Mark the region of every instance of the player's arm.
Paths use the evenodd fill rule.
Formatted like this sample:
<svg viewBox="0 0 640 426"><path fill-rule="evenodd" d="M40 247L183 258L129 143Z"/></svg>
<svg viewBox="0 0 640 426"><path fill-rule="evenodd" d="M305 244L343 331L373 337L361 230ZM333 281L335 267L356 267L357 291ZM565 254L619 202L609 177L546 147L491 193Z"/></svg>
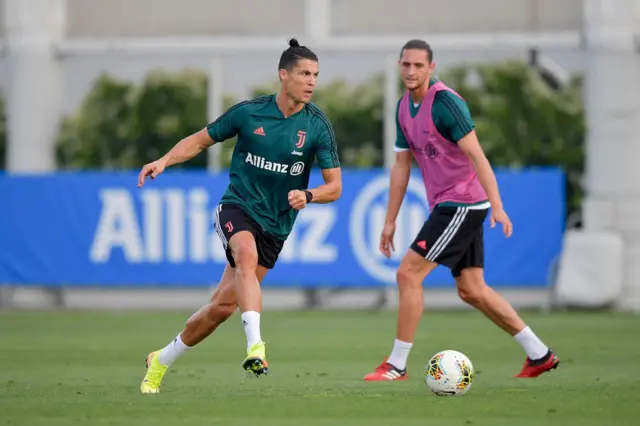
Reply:
<svg viewBox="0 0 640 426"><path fill-rule="evenodd" d="M318 203L328 203L336 201L340 197L342 190L341 168L339 167L334 168L322 169L321 171L324 182L324 184L315 188L309 189L312 195L311 202Z"/></svg>
<svg viewBox="0 0 640 426"><path fill-rule="evenodd" d="M457 143L460 148L470 160L475 170L479 180L486 193L492 208L490 220L492 228L496 222L502 223L505 236L510 237L512 233L512 224L504 209L499 191L496 177L490 164L478 140L474 124L467 105L462 99L448 92L439 92L437 96L442 95L437 99L441 106L439 120L442 124L438 129L444 136L450 139L453 143Z"/></svg>
<svg viewBox="0 0 640 426"><path fill-rule="evenodd" d="M238 132L242 120L243 108L244 103L239 103L229 109L218 118L203 129L183 139L179 142L162 158L167 167L187 161L196 156L204 150L216 143L222 142L235 136Z"/></svg>
<svg viewBox="0 0 640 426"><path fill-rule="evenodd" d="M499 191L496 177L491 165L479 143L475 129L458 141L458 145L471 161L481 184L487 194L491 206L494 211L503 211L503 205Z"/></svg>
<svg viewBox="0 0 640 426"><path fill-rule="evenodd" d="M147 177L154 179L166 169L164 168L189 160L214 143L205 128L183 139L179 142L168 152L164 156L157 160L147 164L143 167L138 176L138 187L142 188Z"/></svg>
<svg viewBox="0 0 640 426"><path fill-rule="evenodd" d="M409 150L398 152L397 151L395 161L390 171L390 181L389 196L385 221L388 224L394 224L396 220L404 198L410 178L412 155Z"/></svg>
<svg viewBox="0 0 640 426"><path fill-rule="evenodd" d="M394 147L396 154L395 161L390 171L390 186L388 203L385 223L391 224L395 222L405 195L410 177L412 159L412 155L408 143L399 123L397 111L396 112L396 139ZM398 109L400 104L399 100Z"/></svg>
<svg viewBox="0 0 640 426"><path fill-rule="evenodd" d="M241 122L243 109L243 102L232 107L205 128L185 138L176 144L163 158L167 167L169 166L187 161L194 157L207 148L217 142L222 142L236 135L238 131Z"/></svg>
<svg viewBox="0 0 640 426"><path fill-rule="evenodd" d="M494 210L499 211L503 209L496 178L492 168L481 147L475 131L475 125L468 107L465 101L452 93L443 91L438 93L436 99L438 106L435 119L439 132L453 143L456 143L470 160Z"/></svg>
<svg viewBox="0 0 640 426"><path fill-rule="evenodd" d="M138 176L138 187L142 187L147 177L154 179L167 167L187 161L196 156L210 146L217 142L221 142L236 135L240 127L243 112L242 103L233 106L216 120L203 129L181 140L161 158L144 166Z"/></svg>
<svg viewBox="0 0 640 426"><path fill-rule="evenodd" d="M408 143L402 130L398 118L398 111L396 111L396 130L397 134L394 149L396 153L395 161L390 170L390 185L388 203L384 226L381 234L379 250L388 258L391 256L391 251L395 249L393 239L396 227L395 223L405 195L410 178L412 159L412 155ZM399 100L398 109L400 104Z"/></svg>
<svg viewBox="0 0 640 426"><path fill-rule="evenodd" d="M185 162L196 156L214 143L206 129L205 128L181 140L168 152L160 159L166 167Z"/></svg>
<svg viewBox="0 0 640 426"><path fill-rule="evenodd" d="M475 131L472 131L461 139L458 144L471 161L473 165L479 180L486 192L492 209L490 220L491 227L494 227L496 222L503 224L503 232L509 238L512 234L513 227L509 218L504 209L499 191L496 177L490 164L480 145Z"/></svg>
<svg viewBox="0 0 640 426"><path fill-rule="evenodd" d="M321 186L314 188L308 190L312 194L311 202L318 203L329 203L335 201L340 197L342 190L342 186L341 171L336 142L334 134L330 124L327 121L320 134L319 145L316 154L318 164L321 169L324 182Z"/></svg>

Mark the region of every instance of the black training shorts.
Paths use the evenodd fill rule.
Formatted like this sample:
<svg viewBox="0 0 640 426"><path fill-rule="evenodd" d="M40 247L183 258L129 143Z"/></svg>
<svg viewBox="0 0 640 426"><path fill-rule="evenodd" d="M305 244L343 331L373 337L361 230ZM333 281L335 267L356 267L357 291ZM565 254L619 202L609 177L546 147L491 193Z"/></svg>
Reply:
<svg viewBox="0 0 640 426"><path fill-rule="evenodd" d="M463 269L470 267L484 267L484 253L483 224L488 212L488 208L471 206L460 207L446 206L436 206L425 223L412 244L410 248L428 260L449 267L454 277L458 277Z"/></svg>
<svg viewBox="0 0 640 426"><path fill-rule="evenodd" d="M267 232L238 205L225 203L219 205L216 209L214 218L216 230L223 244L227 258L231 267L235 268L235 264L229 244L231 237L235 234L241 231L248 231L253 235L256 243L258 258L258 263L268 269L273 269L284 244L284 241L276 238Z"/></svg>

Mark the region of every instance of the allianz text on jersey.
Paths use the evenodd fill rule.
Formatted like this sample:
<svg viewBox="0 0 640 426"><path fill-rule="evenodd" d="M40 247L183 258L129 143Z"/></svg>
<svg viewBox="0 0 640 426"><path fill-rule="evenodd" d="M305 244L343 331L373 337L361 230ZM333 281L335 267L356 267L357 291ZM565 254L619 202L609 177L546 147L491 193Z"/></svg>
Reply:
<svg viewBox="0 0 640 426"><path fill-rule="evenodd" d="M300 161L295 163L289 167L289 164L286 164L274 162L268 160L264 157L256 155L251 153L247 153L245 162L250 164L255 167L277 173L289 174L293 176L300 175L303 171L305 167L305 163Z"/></svg>

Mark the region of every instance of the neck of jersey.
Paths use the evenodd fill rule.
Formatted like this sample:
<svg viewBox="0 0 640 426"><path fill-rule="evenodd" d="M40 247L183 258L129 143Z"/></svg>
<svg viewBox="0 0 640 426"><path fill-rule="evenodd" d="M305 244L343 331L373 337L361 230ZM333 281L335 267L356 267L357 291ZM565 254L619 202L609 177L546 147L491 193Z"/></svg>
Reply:
<svg viewBox="0 0 640 426"><path fill-rule="evenodd" d="M415 102L412 98L410 104L410 111L411 117L415 117L419 111L420 107L422 103L423 97L419 102ZM434 78L430 78L429 83L429 88L438 81Z"/></svg>

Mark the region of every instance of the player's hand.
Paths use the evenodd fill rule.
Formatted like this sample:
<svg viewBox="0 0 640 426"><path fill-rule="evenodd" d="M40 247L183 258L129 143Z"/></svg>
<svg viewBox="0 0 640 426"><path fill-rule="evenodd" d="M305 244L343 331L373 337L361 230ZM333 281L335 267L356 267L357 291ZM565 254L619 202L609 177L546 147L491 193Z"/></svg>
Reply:
<svg viewBox="0 0 640 426"><path fill-rule="evenodd" d="M379 249L383 255L390 259L391 256L391 252L395 250L393 239L396 228L395 223L385 223L384 227L381 234L380 245Z"/></svg>
<svg viewBox="0 0 640 426"><path fill-rule="evenodd" d="M151 163L145 165L142 169L138 177L138 187L141 188L144 184L147 177L154 179L165 170L166 164L162 158Z"/></svg>
<svg viewBox="0 0 640 426"><path fill-rule="evenodd" d="M306 207L307 202L306 201L306 195L304 191L297 190L293 190L288 193L288 200L291 207L297 210L300 210Z"/></svg>
<svg viewBox="0 0 640 426"><path fill-rule="evenodd" d="M504 234L508 239L512 234L513 226L508 216L502 208L501 210L492 210L490 221L491 228L495 227L496 223L502 224Z"/></svg>

